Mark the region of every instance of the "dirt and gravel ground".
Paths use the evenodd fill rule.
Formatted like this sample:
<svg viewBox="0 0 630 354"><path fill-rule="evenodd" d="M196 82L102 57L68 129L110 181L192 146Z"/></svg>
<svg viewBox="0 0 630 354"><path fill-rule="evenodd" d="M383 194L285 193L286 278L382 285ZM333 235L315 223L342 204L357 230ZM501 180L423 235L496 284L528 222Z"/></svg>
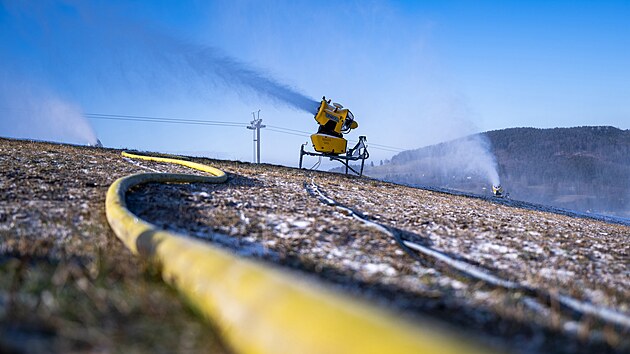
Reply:
<svg viewBox="0 0 630 354"><path fill-rule="evenodd" d="M105 217L104 205L107 188L116 178L144 170L121 159L120 151L0 139L0 352L46 353L117 352L124 353L225 352L212 326L203 322L185 306L175 292L163 284L156 267L133 257L111 231Z"/></svg>
<svg viewBox="0 0 630 354"><path fill-rule="evenodd" d="M126 197L131 210L147 221L222 245L247 257L254 257L300 272L320 282L394 310L406 317L426 319L512 352L622 352L630 350L627 327L565 308L547 299L490 285L452 270L449 266L430 258L413 256L403 250L390 233L384 232L311 195L314 186L331 198L411 240L500 277L526 286L609 309L626 316L630 311L630 226L511 207L490 201L411 188L378 181L265 165L195 159L222 169L230 174L227 184L149 184L135 189ZM154 267L132 258L108 228L104 214L105 190L114 179L137 171L193 172L184 167L121 159L120 151L0 139L0 163L4 169L0 179L1 293L0 312L1 348L29 349L24 342L60 349L142 351L223 350L214 330L190 314L172 291L160 283Z"/></svg>

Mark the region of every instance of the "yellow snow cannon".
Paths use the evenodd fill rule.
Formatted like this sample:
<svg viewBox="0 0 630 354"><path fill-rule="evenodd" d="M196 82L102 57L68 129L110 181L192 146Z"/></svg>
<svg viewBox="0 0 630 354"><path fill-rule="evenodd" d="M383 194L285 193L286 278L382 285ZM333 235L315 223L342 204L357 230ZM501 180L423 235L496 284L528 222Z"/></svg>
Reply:
<svg viewBox="0 0 630 354"><path fill-rule="evenodd" d="M502 186L500 185L493 185L492 188L493 195L498 198L503 198L504 196L504 191Z"/></svg>
<svg viewBox="0 0 630 354"><path fill-rule="evenodd" d="M319 125L318 133L311 135L311 139L315 151L330 154L339 154L346 153L347 145L347 140L343 138L343 135L358 127L358 123L354 119L353 114L338 103L330 103L331 100L326 101L325 97L323 97L315 119Z"/></svg>
<svg viewBox="0 0 630 354"><path fill-rule="evenodd" d="M316 156L324 156L340 162L346 166L346 173L351 170L360 176L362 173L365 160L369 157L366 142L367 140L365 136L360 136L357 144L351 149L347 149L347 141L343 136L352 130L358 128L358 124L355 120L354 115L347 109L338 103L333 103L324 96L321 102L318 110L314 118L319 125L318 131L310 136L313 147L315 152L305 151L303 143L300 154L300 169L302 166L303 155ZM349 161L356 161L361 159L361 168L359 173L349 166Z"/></svg>

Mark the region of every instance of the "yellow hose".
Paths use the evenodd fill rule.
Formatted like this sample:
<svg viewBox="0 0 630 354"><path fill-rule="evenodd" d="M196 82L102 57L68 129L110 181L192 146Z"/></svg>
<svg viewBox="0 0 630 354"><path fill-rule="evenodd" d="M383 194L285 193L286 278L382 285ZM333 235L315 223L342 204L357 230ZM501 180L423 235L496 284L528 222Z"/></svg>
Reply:
<svg viewBox="0 0 630 354"><path fill-rule="evenodd" d="M150 173L136 174L118 179L109 188L106 200L107 219L114 232L132 252L157 261L162 267L162 274L165 281L180 291L194 307L216 324L229 345L239 353L462 353L487 352L457 337L438 330L405 321L390 312L376 308L372 305L324 288L320 283L307 281L303 275L259 261L239 257L229 251L184 235L162 230L132 214L126 207L125 196L129 189L140 184L152 182L191 183L222 183L227 179L224 172L212 167L188 161L131 154L124 152L122 156L152 161L175 163L210 173L213 176Z"/></svg>
<svg viewBox="0 0 630 354"><path fill-rule="evenodd" d="M149 161L178 164L197 170L208 173L212 175L211 180L206 183L223 183L227 178L226 174L222 171L216 168L202 164L184 160L171 158L150 156L134 154L123 151L121 154L124 157ZM183 183L193 183L191 182L180 182Z"/></svg>

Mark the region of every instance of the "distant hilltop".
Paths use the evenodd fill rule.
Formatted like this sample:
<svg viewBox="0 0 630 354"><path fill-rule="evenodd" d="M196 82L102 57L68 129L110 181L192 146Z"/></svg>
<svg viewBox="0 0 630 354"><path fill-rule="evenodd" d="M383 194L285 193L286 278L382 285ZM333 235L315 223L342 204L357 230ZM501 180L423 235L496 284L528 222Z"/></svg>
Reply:
<svg viewBox="0 0 630 354"><path fill-rule="evenodd" d="M531 128L512 128L479 133L478 137L487 140L489 148L496 158L501 183L512 198L575 210L626 217L630 217L630 130L623 130L609 126L584 126L582 127L545 129ZM368 176L389 181L414 185L442 187L483 194L488 193L489 185L481 176L468 173L460 174L453 170L444 171L442 167L449 158L447 153L459 140L402 152L385 161L372 161L365 171Z"/></svg>

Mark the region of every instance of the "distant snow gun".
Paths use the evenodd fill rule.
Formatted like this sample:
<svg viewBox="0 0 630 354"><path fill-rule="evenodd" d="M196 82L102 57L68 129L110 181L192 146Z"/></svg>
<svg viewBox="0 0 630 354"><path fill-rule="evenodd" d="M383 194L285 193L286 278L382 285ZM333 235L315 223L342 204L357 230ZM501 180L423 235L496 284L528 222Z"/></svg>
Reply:
<svg viewBox="0 0 630 354"><path fill-rule="evenodd" d="M498 185L493 185L492 188L492 192L494 197L499 198L509 197L509 196L507 193L506 195L503 188L500 184Z"/></svg>
<svg viewBox="0 0 630 354"><path fill-rule="evenodd" d="M370 157L366 145L367 140L365 136L360 136L357 144L352 149L347 149L347 140L342 136L359 127L355 120L353 114L339 103L332 103L323 96L318 110L314 118L319 125L317 133L311 135L311 141L315 152L306 151L304 148L306 144L301 145L299 166L301 169L304 155L312 156L327 157L331 160L339 161L346 167L345 171L347 175L350 170L361 177L363 171L365 160ZM352 161L362 161L359 172L348 164Z"/></svg>

